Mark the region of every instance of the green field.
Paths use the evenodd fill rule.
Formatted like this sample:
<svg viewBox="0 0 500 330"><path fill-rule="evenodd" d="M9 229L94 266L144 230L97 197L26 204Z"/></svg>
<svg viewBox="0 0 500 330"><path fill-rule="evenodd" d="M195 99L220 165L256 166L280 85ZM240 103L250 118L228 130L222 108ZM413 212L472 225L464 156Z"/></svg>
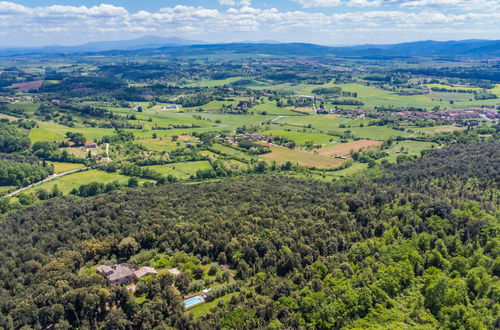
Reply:
<svg viewBox="0 0 500 330"><path fill-rule="evenodd" d="M490 90L487 90L490 92L500 97L500 84L496 84L495 86L496 87Z"/></svg>
<svg viewBox="0 0 500 330"><path fill-rule="evenodd" d="M242 77L232 77L228 78L219 80L204 80L193 83L187 85L187 87L214 87L221 86L230 85L230 84L242 79Z"/></svg>
<svg viewBox="0 0 500 330"><path fill-rule="evenodd" d="M441 126L421 127L412 128L412 130L419 132L422 132L428 134L435 134L451 132L458 131L462 131L466 129L466 127L460 127L452 125L441 125Z"/></svg>
<svg viewBox="0 0 500 330"><path fill-rule="evenodd" d="M425 149L431 149L433 146L436 147L435 143L426 142L410 141L395 141L389 149L383 150L389 154L389 157L383 158L391 162L395 162L398 155L406 154L411 155L416 155L420 156L420 152Z"/></svg>
<svg viewBox="0 0 500 330"><path fill-rule="evenodd" d="M7 194L12 191L13 191L17 188L19 187L13 186L0 186L0 196L6 195Z"/></svg>
<svg viewBox="0 0 500 330"><path fill-rule="evenodd" d="M299 113L293 111L289 108L285 107L279 107L276 105L276 101L266 101L265 103L259 104L251 108L250 110L258 114L264 112L268 114L269 115L289 115L293 116L300 115Z"/></svg>
<svg viewBox="0 0 500 330"><path fill-rule="evenodd" d="M56 173L56 174L65 172L78 169L85 167L83 164L73 163L50 162L49 162L49 164L53 165L54 167L54 173Z"/></svg>
<svg viewBox="0 0 500 330"><path fill-rule="evenodd" d="M284 124L299 125L305 127L310 125L312 129L318 130L322 130L325 132L332 129L337 129L341 125L352 126L367 125L370 119L356 119L341 117L337 115L331 114L326 115L316 115L304 116L284 117L272 122L278 124Z"/></svg>
<svg viewBox="0 0 500 330"><path fill-rule="evenodd" d="M268 145L271 150L271 153L266 154L259 156L268 160L275 161L280 164L284 163L288 161L297 164L308 167L312 167L324 169L330 169L335 168L341 165L343 161L339 159L332 158L318 155L311 152L307 152L273 145Z"/></svg>
<svg viewBox="0 0 500 330"><path fill-rule="evenodd" d="M294 141L298 144L303 145L307 143L305 142L312 141L316 145L322 145L329 144L333 141L337 139L337 138L329 135L317 133L306 133L294 131L285 131L273 129L275 130L271 130L265 131L261 134L271 136L280 137L284 137Z"/></svg>
<svg viewBox="0 0 500 330"><path fill-rule="evenodd" d="M17 102L9 104L8 103L7 107L12 110L13 109L20 110L25 113L28 114L32 114L38 110L39 106L39 104L37 104L29 102Z"/></svg>
<svg viewBox="0 0 500 330"><path fill-rule="evenodd" d="M38 189L42 189L51 190L55 184L64 194L68 194L72 189L77 188L82 185L87 184L91 182L97 182L106 184L115 181L117 181L123 184L127 183L130 177L118 174L119 173L110 173L102 171L96 170L90 170L86 171L80 172L73 174L67 175L57 179L42 184L32 188L25 191L25 193L33 193Z"/></svg>
<svg viewBox="0 0 500 330"><path fill-rule="evenodd" d="M395 130L389 127L383 126L367 126L363 127L354 127L346 129L341 129L347 131L351 131L356 137L377 140L386 140L392 137L398 137L396 136L407 137L414 136L417 134L401 131Z"/></svg>
<svg viewBox="0 0 500 330"><path fill-rule="evenodd" d="M442 88L450 90L466 90L475 91L482 90L482 89L478 87L460 86L453 86L442 84L435 83L433 84L425 84L424 86L428 88Z"/></svg>
<svg viewBox="0 0 500 330"><path fill-rule="evenodd" d="M182 162L163 165L146 166L146 168L152 169L165 176L172 175L180 179L189 179L190 177L196 175L197 170L205 170L212 169L212 167L208 161L196 161L194 162Z"/></svg>
<svg viewBox="0 0 500 330"><path fill-rule="evenodd" d="M239 103L240 102L236 100L234 101L212 101L206 104L201 106L191 107L183 107L184 110L191 111L195 111L199 109L203 109L205 111L222 111L223 106L227 107L231 105L235 108Z"/></svg>
<svg viewBox="0 0 500 330"><path fill-rule="evenodd" d="M181 140L173 141L171 137L162 137L155 139L145 139L135 140L134 143L144 146L147 150L161 152L165 151L170 152L176 149L181 148L185 148L187 144L196 143L196 139L192 140Z"/></svg>
<svg viewBox="0 0 500 330"><path fill-rule="evenodd" d="M38 127L31 130L29 136L33 143L41 141L57 141L57 142L65 140L67 138L65 136L66 132L76 132L84 134L88 141L92 140L96 140L101 138L107 135L114 135L114 129L99 128L83 127L67 127L56 123L46 122L40 122Z"/></svg>

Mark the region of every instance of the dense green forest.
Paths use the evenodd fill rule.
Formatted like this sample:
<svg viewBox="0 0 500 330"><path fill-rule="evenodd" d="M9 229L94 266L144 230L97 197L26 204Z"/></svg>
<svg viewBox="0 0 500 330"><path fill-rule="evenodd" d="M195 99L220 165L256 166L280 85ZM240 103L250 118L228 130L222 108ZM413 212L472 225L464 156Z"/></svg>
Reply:
<svg viewBox="0 0 500 330"><path fill-rule="evenodd" d="M499 280L500 273L499 216L500 149L497 142L459 145L430 151L416 161L374 168L361 178L327 183L276 176L249 176L191 185L176 184L114 192L86 199L75 197L58 198L5 216L0 220L0 328L13 329L25 326L38 329L95 328L119 329L184 328L320 328L408 328L492 329L500 327ZM235 281L224 289L232 292L231 298L220 302L208 313L196 318L182 307L182 297L188 291L189 276L175 278L163 272L140 287L146 300L138 302L125 287L109 287L101 277L83 269L105 262L135 262L146 253L173 255L181 251L190 254L195 264L224 263L235 271Z"/></svg>
<svg viewBox="0 0 500 330"><path fill-rule="evenodd" d="M27 149L31 144L27 134L15 126L4 121L0 121L0 152L9 153L21 151Z"/></svg>
<svg viewBox="0 0 500 330"><path fill-rule="evenodd" d="M46 166L41 166L37 164L32 164L7 160L0 160L0 185L5 186L26 186L35 182L37 182L45 178L49 175L53 173L52 167Z"/></svg>

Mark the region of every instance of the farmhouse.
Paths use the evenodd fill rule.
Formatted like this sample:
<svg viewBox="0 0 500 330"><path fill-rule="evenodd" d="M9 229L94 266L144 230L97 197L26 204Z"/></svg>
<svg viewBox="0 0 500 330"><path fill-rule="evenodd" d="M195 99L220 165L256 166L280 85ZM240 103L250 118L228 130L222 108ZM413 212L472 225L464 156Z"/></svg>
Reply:
<svg viewBox="0 0 500 330"><path fill-rule="evenodd" d="M182 274L180 270L176 268L171 268L173 269L169 269L168 272L173 275L176 276L180 276Z"/></svg>
<svg viewBox="0 0 500 330"><path fill-rule="evenodd" d="M178 105L174 104L172 105L164 106L163 105L162 110L179 110Z"/></svg>
<svg viewBox="0 0 500 330"><path fill-rule="evenodd" d="M150 275L154 275L156 276L158 274L156 270L154 268L150 267L143 267L138 270L134 272L134 275L137 280L138 280L143 277Z"/></svg>
<svg viewBox="0 0 500 330"><path fill-rule="evenodd" d="M134 272L130 266L122 264L117 264L111 266L101 265L96 268L96 272L102 276L107 280L109 284L113 285L117 285L126 284L132 283L141 278L150 275L157 275L157 271L151 267L143 267L135 271Z"/></svg>
<svg viewBox="0 0 500 330"><path fill-rule="evenodd" d="M87 149L96 149L98 146L98 144L96 143L86 143L85 146Z"/></svg>
<svg viewBox="0 0 500 330"><path fill-rule="evenodd" d="M104 265L97 267L97 273L106 278L109 284L116 285L127 284L133 282L135 278L133 272L127 265L119 265L107 266Z"/></svg>

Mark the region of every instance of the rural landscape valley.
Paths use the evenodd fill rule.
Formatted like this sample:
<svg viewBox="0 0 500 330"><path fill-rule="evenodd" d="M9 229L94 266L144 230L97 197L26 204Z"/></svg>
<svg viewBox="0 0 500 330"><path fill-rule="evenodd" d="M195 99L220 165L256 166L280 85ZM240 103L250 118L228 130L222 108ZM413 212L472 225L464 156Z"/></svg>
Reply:
<svg viewBox="0 0 500 330"><path fill-rule="evenodd" d="M0 50L0 329L496 329L500 328L500 41L482 38L459 41L434 41L358 43L354 46L330 46L309 42L275 42L259 29L260 41L241 41L214 42L143 35L139 38L92 39L93 33L108 33L120 14L132 22L140 16L145 23L162 17L169 28L189 7L198 10L192 25L226 19L237 15L243 21L254 15L270 20L281 14L277 9L255 9L250 1L226 1L216 4L227 11L180 5L150 13L146 4L75 7L46 0L37 7L0 1L0 17L6 17L5 26L0 25L0 39L11 17L23 17L40 29L15 27L20 37L32 42L20 45L8 37ZM92 42L51 47L53 35L74 27L72 22L57 30L64 13L78 22L101 25L99 31L83 27ZM334 6L329 1L296 1L287 17ZM339 1L335 6L355 7L358 13L370 14L371 6L395 6L393 2ZM401 12L408 13L418 3L406 1ZM282 26L272 26L271 36L280 36ZM33 40L41 35L48 41L39 47ZM309 29L296 35L300 41Z"/></svg>

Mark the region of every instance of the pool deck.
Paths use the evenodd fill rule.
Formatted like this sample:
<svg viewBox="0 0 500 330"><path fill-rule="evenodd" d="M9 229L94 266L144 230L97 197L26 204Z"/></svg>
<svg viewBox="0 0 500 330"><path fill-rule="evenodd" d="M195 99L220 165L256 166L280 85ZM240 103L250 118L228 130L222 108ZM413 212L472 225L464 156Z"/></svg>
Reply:
<svg viewBox="0 0 500 330"><path fill-rule="evenodd" d="M195 298L199 298L202 300L198 302L188 306L184 306L185 310L187 310L194 307L204 303L206 302L204 298L200 295L196 295L194 296L189 298L183 301L183 303L188 300Z"/></svg>

